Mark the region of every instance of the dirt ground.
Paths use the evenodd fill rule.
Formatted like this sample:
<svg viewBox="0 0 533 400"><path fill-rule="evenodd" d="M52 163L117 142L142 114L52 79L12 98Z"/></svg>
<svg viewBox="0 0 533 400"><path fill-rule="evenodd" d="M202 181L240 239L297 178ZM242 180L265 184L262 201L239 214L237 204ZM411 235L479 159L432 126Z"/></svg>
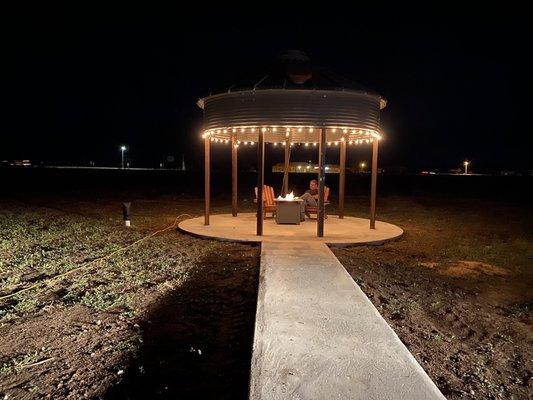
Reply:
<svg viewBox="0 0 533 400"><path fill-rule="evenodd" d="M124 250L120 249L163 227L171 226L181 213L201 215L202 199L181 195L138 198L133 205L133 228L122 228L119 198L74 195L0 200L0 298L37 284L36 288L0 301L0 399L52 398L57 399L215 398L246 399L259 267L259 247L196 239L179 233L172 228ZM532 255L531 219L523 203L494 203L472 199L457 201L424 197L384 196L379 201L379 218L399 225L406 231L402 239L382 246L333 249L336 255L448 398L526 399L532 396ZM347 198L348 215L367 216L367 198ZM228 211L228 199L216 199L214 212ZM59 280L50 279L72 271ZM110 258L98 259L116 251Z"/></svg>
<svg viewBox="0 0 533 400"><path fill-rule="evenodd" d="M175 199L136 201L135 224L130 230L121 226L119 202L114 201L52 201L48 198L33 202L3 201L0 208L0 250L1 254L0 297L42 282L41 286L0 302L0 399L31 399L40 398L67 399L96 398L115 399L180 398L246 399L258 282L259 251L257 247L195 239L179 233L173 228L102 261L92 264L58 281L49 282L50 278L69 271L142 238L159 227L172 225L174 218L183 211Z"/></svg>
<svg viewBox="0 0 533 400"><path fill-rule="evenodd" d="M533 301L531 264L533 253L531 242L531 220L520 205L484 202L483 207L476 208L473 201L443 201L397 198L387 200L387 205L395 205L385 208L386 220L404 227L405 235L401 240L378 247L356 247L332 250L448 399L529 399L533 393L532 371L533 353L532 309Z"/></svg>

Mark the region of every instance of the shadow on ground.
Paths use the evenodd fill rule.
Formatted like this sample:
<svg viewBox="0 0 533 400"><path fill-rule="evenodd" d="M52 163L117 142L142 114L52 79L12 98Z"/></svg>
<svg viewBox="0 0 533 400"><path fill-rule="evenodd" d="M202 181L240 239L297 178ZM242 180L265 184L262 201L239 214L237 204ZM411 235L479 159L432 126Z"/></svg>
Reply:
<svg viewBox="0 0 533 400"><path fill-rule="evenodd" d="M167 296L155 306L140 323L143 345L137 357L131 364L120 383L110 388L103 398L108 399L158 399L162 398L183 399L246 399L248 387L259 271L259 258L243 260L232 260L232 254L214 254L199 262L198 266L184 285Z"/></svg>

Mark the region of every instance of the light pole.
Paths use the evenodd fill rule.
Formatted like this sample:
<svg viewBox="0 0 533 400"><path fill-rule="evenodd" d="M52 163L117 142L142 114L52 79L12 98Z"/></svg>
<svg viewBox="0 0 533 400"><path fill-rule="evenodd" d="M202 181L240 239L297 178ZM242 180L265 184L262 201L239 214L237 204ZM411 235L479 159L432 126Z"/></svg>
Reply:
<svg viewBox="0 0 533 400"><path fill-rule="evenodd" d="M463 163L465 170L465 175L468 174L468 167L470 162L466 160Z"/></svg>
<svg viewBox="0 0 533 400"><path fill-rule="evenodd" d="M121 166L123 170L124 168L124 154L126 150L126 146L122 145L120 148L121 152Z"/></svg>
<svg viewBox="0 0 533 400"><path fill-rule="evenodd" d="M366 163L367 162L362 161L364 162L361 162L359 165L362 173L363 172L365 171Z"/></svg>

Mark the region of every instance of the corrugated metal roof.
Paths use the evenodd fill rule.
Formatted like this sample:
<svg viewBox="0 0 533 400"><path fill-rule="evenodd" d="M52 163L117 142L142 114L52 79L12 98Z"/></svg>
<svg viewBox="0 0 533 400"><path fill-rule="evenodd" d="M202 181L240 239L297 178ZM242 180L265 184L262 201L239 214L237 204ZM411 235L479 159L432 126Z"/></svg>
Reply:
<svg viewBox="0 0 533 400"><path fill-rule="evenodd" d="M379 112L386 104L385 100L377 93L338 75L321 68L315 68L306 55L298 51L289 51L280 56L272 72L259 79L232 86L228 90L200 99L197 105L204 110L204 133L213 140L227 140L233 137L242 141L252 141L257 140L259 129L265 133L265 141L277 142L289 135L294 142L316 142L318 137L318 131L312 128L326 129L327 138L332 141L345 140L368 140L372 138L380 139Z"/></svg>

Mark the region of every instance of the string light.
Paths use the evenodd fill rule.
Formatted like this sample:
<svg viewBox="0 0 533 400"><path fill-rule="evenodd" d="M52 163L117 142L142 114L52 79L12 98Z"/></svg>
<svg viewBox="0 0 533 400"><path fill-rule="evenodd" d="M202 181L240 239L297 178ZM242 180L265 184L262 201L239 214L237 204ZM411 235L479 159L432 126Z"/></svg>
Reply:
<svg viewBox="0 0 533 400"><path fill-rule="evenodd" d="M239 140L232 142L238 137L231 135L231 131L235 134L238 132L244 133L249 132L279 132L279 129L285 129L285 135L286 139L280 142L270 142L275 148L280 144L284 146L304 146L307 148L312 146L316 147L320 144L317 142L294 142L290 141L292 132L314 132L314 127L308 126L278 126L234 127L230 126L225 128L206 130L201 133L201 139L208 139L212 142L217 143L223 143L227 144L231 142L238 145L242 142ZM346 143L352 145L357 145L382 140L382 136L378 131L370 129L356 129L345 127L326 128L329 132L338 133L342 132L336 140L327 142L327 146L337 146L341 143ZM247 141L241 143L245 145L254 145L256 141Z"/></svg>

